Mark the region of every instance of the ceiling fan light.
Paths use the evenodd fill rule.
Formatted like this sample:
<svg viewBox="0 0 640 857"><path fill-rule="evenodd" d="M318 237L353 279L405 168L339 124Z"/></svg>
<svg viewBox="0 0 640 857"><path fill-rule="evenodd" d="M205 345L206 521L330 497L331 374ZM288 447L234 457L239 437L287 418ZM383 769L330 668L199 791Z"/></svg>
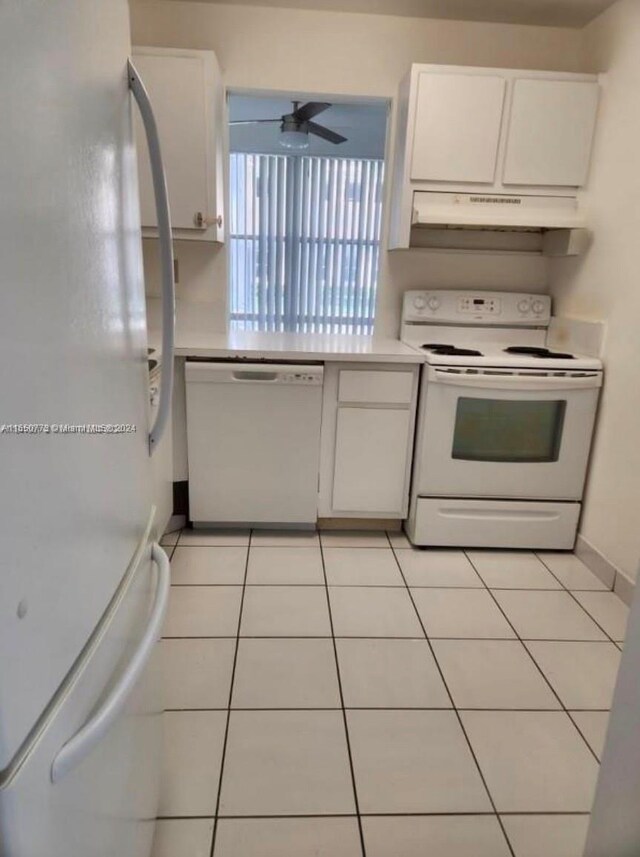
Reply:
<svg viewBox="0 0 640 857"><path fill-rule="evenodd" d="M279 143L283 148L291 150L304 150L309 148L309 138L306 132L298 130L284 130L280 132Z"/></svg>

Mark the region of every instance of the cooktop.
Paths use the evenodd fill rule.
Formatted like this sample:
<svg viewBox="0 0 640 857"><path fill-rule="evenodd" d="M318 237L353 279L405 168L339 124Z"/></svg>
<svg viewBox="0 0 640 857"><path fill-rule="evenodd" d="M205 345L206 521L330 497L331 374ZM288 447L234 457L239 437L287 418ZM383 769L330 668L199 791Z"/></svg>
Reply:
<svg viewBox="0 0 640 857"><path fill-rule="evenodd" d="M527 346L511 346L504 349L505 353L512 354L517 354L549 359L575 359L574 355L570 353L559 352L555 352L545 347Z"/></svg>
<svg viewBox="0 0 640 857"><path fill-rule="evenodd" d="M539 359L574 360L575 356L569 353L553 351L545 347L531 346L510 346L501 349L504 354L527 356ZM421 346L422 350L426 350L435 355L444 356L484 356L482 351L470 348L461 347L446 343L426 343Z"/></svg>
<svg viewBox="0 0 640 857"><path fill-rule="evenodd" d="M482 352L478 350L458 347L451 344L425 344L421 346L424 350L427 350L434 354L449 356L482 356Z"/></svg>
<svg viewBox="0 0 640 857"><path fill-rule="evenodd" d="M401 341L420 352L426 364L435 366L504 368L537 372L561 373L565 372L602 371L602 361L597 357L569 351L570 344L550 340L551 304L549 296L506 292L469 292L457 290L417 290L404 293L400 335Z"/></svg>

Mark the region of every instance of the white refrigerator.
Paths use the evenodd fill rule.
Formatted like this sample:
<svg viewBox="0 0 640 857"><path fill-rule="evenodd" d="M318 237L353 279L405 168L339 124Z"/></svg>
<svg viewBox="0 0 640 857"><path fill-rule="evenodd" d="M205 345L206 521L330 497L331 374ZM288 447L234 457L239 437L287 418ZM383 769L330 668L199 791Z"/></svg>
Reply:
<svg viewBox="0 0 640 857"><path fill-rule="evenodd" d="M166 426L171 397L173 290L168 208L152 114L134 69L127 63L131 49L127 0L1 0L0 9L0 433L0 856L5 857L148 857L157 807L162 718L157 648L169 592L169 563L159 544L152 496L151 457ZM135 151L131 127L137 100L148 132L161 227L165 306L161 399L155 424L149 408L146 327Z"/></svg>

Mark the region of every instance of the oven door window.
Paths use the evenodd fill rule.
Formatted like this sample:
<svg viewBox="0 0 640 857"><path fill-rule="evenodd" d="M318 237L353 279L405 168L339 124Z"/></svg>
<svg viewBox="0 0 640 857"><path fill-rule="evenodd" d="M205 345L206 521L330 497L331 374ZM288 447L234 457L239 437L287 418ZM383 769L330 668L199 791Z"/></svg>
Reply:
<svg viewBox="0 0 640 857"><path fill-rule="evenodd" d="M558 460L567 401L518 401L462 397L458 399L455 421L452 454L453 459L477 461L527 463L554 462Z"/></svg>

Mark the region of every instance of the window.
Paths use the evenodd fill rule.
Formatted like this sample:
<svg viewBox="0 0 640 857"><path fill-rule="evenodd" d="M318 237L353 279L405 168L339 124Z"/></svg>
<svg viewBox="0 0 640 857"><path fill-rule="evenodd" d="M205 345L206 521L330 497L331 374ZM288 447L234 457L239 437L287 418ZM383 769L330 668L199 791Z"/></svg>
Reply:
<svg viewBox="0 0 640 857"><path fill-rule="evenodd" d="M379 251L384 165L382 159L265 154L235 152L230 155L230 321L233 328L251 330L372 334L374 320Z"/></svg>

